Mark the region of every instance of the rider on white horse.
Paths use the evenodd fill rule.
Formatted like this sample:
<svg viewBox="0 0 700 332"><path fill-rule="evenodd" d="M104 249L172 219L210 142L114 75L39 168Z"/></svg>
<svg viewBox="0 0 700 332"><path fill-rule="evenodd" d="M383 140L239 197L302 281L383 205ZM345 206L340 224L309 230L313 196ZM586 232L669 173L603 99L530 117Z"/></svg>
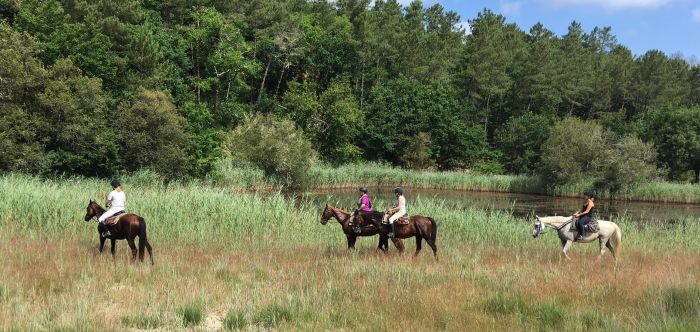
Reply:
<svg viewBox="0 0 700 332"><path fill-rule="evenodd" d="M582 240L585 232L584 226L589 223L593 220L592 216L594 212L595 204L594 205L595 195L591 192L587 191L584 194L585 201L581 209L577 211L572 215L578 219L576 226L578 233L576 239L578 241Z"/></svg>

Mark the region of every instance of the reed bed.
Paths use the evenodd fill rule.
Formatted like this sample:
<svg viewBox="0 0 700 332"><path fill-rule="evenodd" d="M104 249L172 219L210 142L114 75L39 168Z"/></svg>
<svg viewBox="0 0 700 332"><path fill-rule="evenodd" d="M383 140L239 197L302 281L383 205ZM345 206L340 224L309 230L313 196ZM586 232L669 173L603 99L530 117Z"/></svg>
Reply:
<svg viewBox="0 0 700 332"><path fill-rule="evenodd" d="M150 240L154 246L155 266L129 262L127 244L119 242L116 260L97 252L96 223L83 221L88 199L104 197L105 181L89 179L42 180L26 176L12 175L0 177L0 224L5 232L0 243L0 329L34 330L171 329L210 330L368 330L389 329L412 330L584 330L691 330L700 323L699 277L700 220L691 217L673 224L641 224L625 219L617 221L623 231L622 259L616 264L609 255L597 262L597 244L573 246L574 264L562 262L557 238L551 233L534 240L531 236L532 220L516 218L506 212L475 209L455 209L434 198L418 198L410 203L412 213L433 216L439 224L438 239L440 262L434 262L428 250L416 258L411 257L413 241L407 241L408 255L376 253L376 238L360 239L358 252L345 251L344 237L336 224L319 225L321 207L280 193L256 194L198 184L158 183L136 187L125 182L129 210L145 216Z"/></svg>

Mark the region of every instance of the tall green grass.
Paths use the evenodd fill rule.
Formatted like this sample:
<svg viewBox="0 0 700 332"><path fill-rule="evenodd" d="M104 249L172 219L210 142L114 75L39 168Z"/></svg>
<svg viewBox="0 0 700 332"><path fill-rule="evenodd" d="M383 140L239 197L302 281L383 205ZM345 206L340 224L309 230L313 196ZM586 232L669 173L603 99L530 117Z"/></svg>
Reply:
<svg viewBox="0 0 700 332"><path fill-rule="evenodd" d="M338 228L333 224L323 227L318 224L323 206L280 193L247 193L199 184L154 184L143 186L132 186L125 182L124 188L127 194L127 210L144 216L151 237L159 238L163 241L183 241L196 245L226 244L267 239L273 242L298 244L321 243L330 239L342 241L343 235L339 230L327 231L327 227ZM95 220L83 221L89 199L97 199L99 203L109 189L103 181L91 179L44 180L28 176L11 175L0 177L0 223L34 234L69 232L94 232ZM439 222L440 241L459 241L507 247L530 245L538 241L531 240L532 221L515 217L506 211L470 208L456 209L439 199L419 197L410 202L412 213L430 216ZM648 248L700 249L700 220L696 217L689 217L674 224L642 224L623 218L617 220L623 231L623 243Z"/></svg>

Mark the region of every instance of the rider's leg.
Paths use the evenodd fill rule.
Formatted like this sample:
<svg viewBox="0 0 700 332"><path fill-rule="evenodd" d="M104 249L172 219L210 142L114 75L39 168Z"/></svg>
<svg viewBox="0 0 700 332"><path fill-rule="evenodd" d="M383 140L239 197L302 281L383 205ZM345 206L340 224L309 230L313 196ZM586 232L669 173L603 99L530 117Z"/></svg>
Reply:
<svg viewBox="0 0 700 332"><path fill-rule="evenodd" d="M577 233L576 239L578 240L582 240L583 238L584 231L583 226L584 226L582 222L583 221L582 219L584 218L582 218L577 221L576 222L576 226L578 234Z"/></svg>
<svg viewBox="0 0 700 332"><path fill-rule="evenodd" d="M122 208L110 208L110 209L103 213L98 219L99 223L103 224L105 227L105 231L100 234L104 237L108 237L112 235L111 234L106 225L106 220L117 212L118 212L124 209Z"/></svg>
<svg viewBox="0 0 700 332"><path fill-rule="evenodd" d="M397 212L389 218L389 221L391 230L388 236L393 238L395 233L394 222L406 214L402 212Z"/></svg>

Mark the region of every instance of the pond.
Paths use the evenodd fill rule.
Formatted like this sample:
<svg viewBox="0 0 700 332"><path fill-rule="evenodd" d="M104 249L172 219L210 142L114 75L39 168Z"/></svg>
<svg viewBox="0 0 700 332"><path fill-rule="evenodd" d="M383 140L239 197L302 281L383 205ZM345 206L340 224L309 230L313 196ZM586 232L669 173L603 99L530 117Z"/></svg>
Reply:
<svg viewBox="0 0 700 332"><path fill-rule="evenodd" d="M449 190L414 189L406 187L406 197L410 208L411 201L417 198L431 198L444 200L447 205L456 209L473 208L509 211L514 215L521 217L562 215L570 215L583 205L583 198L567 198L527 194L482 192ZM672 222L686 218L700 216L700 204L657 203L647 202L615 201L603 199L596 201L597 218L614 221L620 218L630 219L636 221ZM349 208L359 198L357 189L324 189L304 194L303 197L320 206L326 203L330 203L342 207ZM383 209L388 202L392 202L395 198L391 187L369 187L370 197L373 201L376 209Z"/></svg>

